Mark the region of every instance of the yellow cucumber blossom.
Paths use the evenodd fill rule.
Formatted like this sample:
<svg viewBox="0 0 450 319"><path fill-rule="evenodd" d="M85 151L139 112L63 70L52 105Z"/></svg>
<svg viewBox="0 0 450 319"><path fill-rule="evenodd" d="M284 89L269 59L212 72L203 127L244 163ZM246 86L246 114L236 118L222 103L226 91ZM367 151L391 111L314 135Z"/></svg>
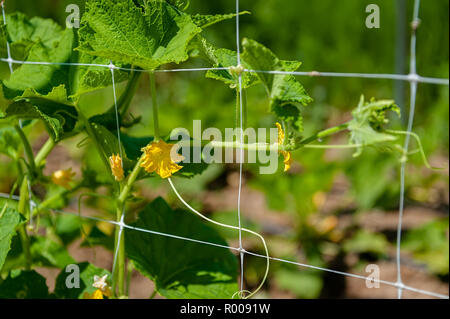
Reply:
<svg viewBox="0 0 450 319"><path fill-rule="evenodd" d="M61 186L67 189L71 189L70 184L72 182L72 178L76 175L73 173L71 168L70 168L66 170L59 170L54 172L51 177L53 183L57 185Z"/></svg>
<svg viewBox="0 0 450 319"><path fill-rule="evenodd" d="M146 146L147 147L142 148L142 152L144 152L144 156L140 166L144 168L146 172L151 173L156 172L159 176L163 178L169 178L171 175L183 168L178 163L184 160L184 157L173 151L173 148L177 146L174 144L167 144L162 139L157 142L153 142Z"/></svg>
<svg viewBox="0 0 450 319"><path fill-rule="evenodd" d="M281 150L282 151L278 151L283 155L284 159L284 165L285 163L284 172L285 172L289 171L292 164L293 160L291 153L287 151ZM280 146L284 144L285 136L285 134L280 123L275 123L275 124L278 130L278 143Z"/></svg>
<svg viewBox="0 0 450 319"><path fill-rule="evenodd" d="M115 178L115 180L119 182L123 180L124 178L124 173L122 160L120 156L121 155L117 155L113 154L109 159L111 169L112 173Z"/></svg>
<svg viewBox="0 0 450 319"><path fill-rule="evenodd" d="M92 286L97 289L91 294L90 294L86 292L84 295L84 299L104 299L103 296L110 297L112 294L110 288L106 282L107 276L109 275L105 275L101 277L95 275L94 278L94 282Z"/></svg>

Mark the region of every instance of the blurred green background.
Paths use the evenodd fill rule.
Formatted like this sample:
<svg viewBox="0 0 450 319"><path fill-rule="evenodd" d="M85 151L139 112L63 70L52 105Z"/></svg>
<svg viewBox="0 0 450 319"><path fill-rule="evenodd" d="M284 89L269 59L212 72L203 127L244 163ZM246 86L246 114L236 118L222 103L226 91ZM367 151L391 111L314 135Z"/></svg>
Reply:
<svg viewBox="0 0 450 319"><path fill-rule="evenodd" d="M350 152L304 150L294 154L296 163L291 174L258 175L257 167L246 166L245 187L250 203L242 207L248 226L263 232L268 240L272 255L337 270L362 273L368 263L381 264L381 278L396 281L394 245L399 191L399 157L369 149L359 158L353 159ZM301 71L384 73L408 73L410 28L413 0L318 0L241 0L241 9L252 13L241 17L241 36L254 39L270 48L282 59L303 61ZM425 170L419 156L411 156L407 172L407 195L403 247L406 272L420 275L407 277L404 282L411 286L448 293L448 219L449 97L448 86L419 84L414 131L421 137L426 152L434 166L445 167L443 171ZM201 119L203 127L233 127L236 121L235 98L234 92L220 83L205 78L202 72L157 75L161 129L165 135L178 126L192 129L192 120ZM404 127L409 105L409 84L388 80L300 77L301 82L315 101L305 111L305 135L348 120L361 95L383 99L395 98L404 112L402 120L392 119L396 128ZM364 288L364 282L358 284L339 276L274 263L263 297L393 297L396 289L388 290L387 294ZM449 2L445 0L422 1L417 43L417 69L421 76L449 78ZM193 180L180 180L176 182L196 207L212 214L216 219L236 224L234 207L221 204L234 201L236 167L215 165ZM6 1L7 12L21 11L29 15L52 18L63 25L66 17L65 8L70 3L78 4L83 12L84 1L66 0ZM249 127L273 127L274 119L268 110L268 101L262 88L258 86L248 91ZM144 76L132 107L132 114L143 116L143 123L132 129L135 135L150 135L152 124L148 79ZM236 49L235 20L230 20L212 27L205 32L205 37L220 47ZM234 12L234 0L192 0L188 12L209 14ZM97 107L85 110L91 114L101 113L112 104L112 94L109 88L83 97L87 103L97 102ZM246 261L246 283L249 288L256 286L263 273L264 260L248 257ZM67 141L67 152L75 159L95 169L101 167L95 152L80 153L75 146L79 141ZM381 10L381 29L366 29L366 6L372 3L378 4ZM7 191L13 179L4 158L0 157L0 189ZM167 186L152 180L142 183L148 194L155 194L154 186L167 192ZM254 251L262 252L262 247L246 238ZM179 67L202 66L201 62L189 62ZM235 233L224 233L232 243L236 240ZM339 137L332 142L347 142ZM34 132L37 140L43 132ZM178 204L170 193L174 206Z"/></svg>

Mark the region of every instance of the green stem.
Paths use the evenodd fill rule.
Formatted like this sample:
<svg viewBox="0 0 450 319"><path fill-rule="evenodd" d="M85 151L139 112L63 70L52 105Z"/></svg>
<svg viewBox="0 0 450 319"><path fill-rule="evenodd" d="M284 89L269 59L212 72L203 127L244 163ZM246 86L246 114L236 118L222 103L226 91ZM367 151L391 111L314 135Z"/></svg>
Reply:
<svg viewBox="0 0 450 319"><path fill-rule="evenodd" d="M36 172L36 167L34 157L31 146L27 138L22 129L18 124L14 126L21 140L24 147L24 151L25 151L27 158L29 166L30 165L32 172Z"/></svg>
<svg viewBox="0 0 450 319"><path fill-rule="evenodd" d="M344 130L348 129L348 123L344 123L344 124L339 125L322 131L317 133L314 135L300 142L300 147L305 146L303 145L309 144L320 139L324 138L337 133Z"/></svg>
<svg viewBox="0 0 450 319"><path fill-rule="evenodd" d="M157 98L156 93L156 89L155 76L154 72L149 73L150 81L150 85L152 100L153 117L154 129L154 140L157 141L160 139L159 123L158 114Z"/></svg>
<svg viewBox="0 0 450 319"><path fill-rule="evenodd" d="M121 97L118 102L118 106L120 113L121 116L124 116L128 111L131 104L133 98L137 90L139 82L142 72L138 72L134 71L133 70L131 78L128 83L123 95Z"/></svg>
<svg viewBox="0 0 450 319"><path fill-rule="evenodd" d="M122 235L119 242L119 235L120 227L118 226L116 227L115 240L114 251L118 250L117 261L117 265L115 274L113 274L114 278L113 283L113 291L116 292L116 287L118 287L118 295L119 297L123 295L125 286L125 252L124 237L125 235L122 231ZM137 163L128 178L126 182L121 189L117 203L116 214L116 218L119 223L122 219L125 211L124 209L126 202L127 198L131 190L133 185L137 178L139 174L141 169L140 165L143 159L142 157Z"/></svg>
<svg viewBox="0 0 450 319"><path fill-rule="evenodd" d="M59 193L52 196L41 203L36 209L37 211L48 208L52 204L56 201L61 199L69 194L73 193L80 189L82 187L82 183L79 183L72 188L73 189L63 191L62 193Z"/></svg>
<svg viewBox="0 0 450 319"><path fill-rule="evenodd" d="M113 291L116 292L116 287L118 287L118 292L117 296L120 297L124 295L125 281L125 251L124 238L125 236L123 228L120 238L119 237L120 226L116 226L116 232L115 247L114 252L118 248L117 260L116 269L116 274L112 275L115 276ZM119 204L116 211L116 218L117 222L121 222L124 212L123 207L124 204L121 205Z"/></svg>
<svg viewBox="0 0 450 319"><path fill-rule="evenodd" d="M127 272L127 278L126 291L126 295L129 296L130 285L131 283L132 275L134 268L133 263L129 262L128 261Z"/></svg>
<svg viewBox="0 0 450 319"><path fill-rule="evenodd" d="M39 166L47 157L54 148L56 145L53 139L50 137L47 141L42 147L34 159L35 165Z"/></svg>
<svg viewBox="0 0 450 319"><path fill-rule="evenodd" d="M77 104L75 104L75 107L78 113L79 117L85 128L86 132L91 139L94 143L98 152L107 171L110 171L110 165L108 160L104 152L103 148L102 148L89 121L85 116ZM110 178L114 180L114 178L111 173L107 175L111 177Z"/></svg>
<svg viewBox="0 0 450 319"><path fill-rule="evenodd" d="M30 241L27 233L25 224L22 224L19 228L19 234L21 241L22 247L25 257L25 269L30 271L32 262L30 248ZM29 209L28 202L29 198L28 185L28 181L26 177L23 177L22 183L20 189L20 197L18 205L18 211L24 216L28 216L28 207Z"/></svg>
<svg viewBox="0 0 450 319"><path fill-rule="evenodd" d="M141 170L140 164L142 163L143 157L141 157L135 166L133 170L129 176L119 196L118 201L119 204L124 204L131 190L132 186L136 180Z"/></svg>
<svg viewBox="0 0 450 319"><path fill-rule="evenodd" d="M243 108L243 129L245 130L247 126L248 115L247 98L247 94L245 89L242 89Z"/></svg>

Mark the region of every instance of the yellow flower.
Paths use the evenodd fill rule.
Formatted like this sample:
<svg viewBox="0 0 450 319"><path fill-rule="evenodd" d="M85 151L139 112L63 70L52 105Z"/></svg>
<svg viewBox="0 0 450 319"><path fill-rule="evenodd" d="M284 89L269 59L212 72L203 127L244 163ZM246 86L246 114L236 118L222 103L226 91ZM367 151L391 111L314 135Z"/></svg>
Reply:
<svg viewBox="0 0 450 319"><path fill-rule="evenodd" d="M104 299L103 296L110 297L112 294L110 288L107 284L106 281L108 275L105 275L101 277L95 275L94 278L94 282L92 286L97 289L91 294L90 294L86 292L84 295L84 299Z"/></svg>
<svg viewBox="0 0 450 319"><path fill-rule="evenodd" d="M174 144L167 144L162 139L157 142L153 142L142 149L145 154L142 162L140 166L144 168L146 172L151 173L155 172L163 178L167 178L176 172L183 168L176 163L183 161L184 157L172 151Z"/></svg>
<svg viewBox="0 0 450 319"><path fill-rule="evenodd" d="M59 170L53 173L51 177L53 183L57 185L61 186L67 189L70 189L70 183L72 182L72 178L76 175L73 173L71 168L70 168L66 170Z"/></svg>
<svg viewBox="0 0 450 319"><path fill-rule="evenodd" d="M116 155L114 154L110 157L109 158L110 164L113 176L115 177L115 180L119 182L123 180L124 176L124 172L123 167L122 160L120 156L121 155Z"/></svg>
<svg viewBox="0 0 450 319"><path fill-rule="evenodd" d="M285 165L284 172L290 171L289 170L292 164L293 160L291 153L287 151L282 150L279 152L283 155L284 159L284 163ZM275 124L278 130L278 144L283 146L285 138L285 134L280 123L275 123Z"/></svg>
<svg viewBox="0 0 450 319"><path fill-rule="evenodd" d="M90 294L86 292L84 294L83 299L104 299L102 291L100 289L96 289L92 294Z"/></svg>

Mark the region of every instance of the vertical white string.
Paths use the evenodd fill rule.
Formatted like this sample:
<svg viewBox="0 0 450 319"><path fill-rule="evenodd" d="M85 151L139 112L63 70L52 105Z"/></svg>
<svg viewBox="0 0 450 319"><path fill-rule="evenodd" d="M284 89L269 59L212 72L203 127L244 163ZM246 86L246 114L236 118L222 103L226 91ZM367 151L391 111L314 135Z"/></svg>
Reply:
<svg viewBox="0 0 450 319"><path fill-rule="evenodd" d="M114 102L116 122L117 133L119 152L121 159L121 165L123 170L123 162L124 158L123 155L121 139L120 134L120 125L116 91L115 78L114 69L116 68L114 64L110 61L109 67L111 71L112 81L112 85ZM124 226L125 207L124 205L122 212L120 221L118 225L119 227L119 231L117 239L117 243L116 248L114 253L114 257L112 271L113 277L115 273L119 249L120 249Z"/></svg>
<svg viewBox="0 0 450 319"><path fill-rule="evenodd" d="M419 16L420 0L415 0L412 27L410 55L410 106L407 132L412 132L414 120L416 103L417 89L418 84L417 79L418 78L416 64L416 31L419 24ZM404 284L402 280L401 269L401 248L402 228L404 211L405 201L405 190L406 168L406 159L401 163L400 180L400 191L399 216L397 230L396 255L397 277L397 295L398 299L401 299L403 294ZM404 148L405 154L408 152L410 140L410 134L407 134L405 139Z"/></svg>
<svg viewBox="0 0 450 319"><path fill-rule="evenodd" d="M241 203L242 183L244 152L241 147L239 150L239 185L238 189L237 212L238 216L239 238L240 260L240 290L242 294L244 285L244 255L242 243L242 236L241 213ZM244 139L243 128L243 108L242 85L242 74L240 71L239 76L239 115L240 137L240 143L242 143ZM240 66L241 62L240 53L240 41L239 6L239 0L236 0L236 36L237 58L237 66ZM240 294L241 298L243 296Z"/></svg>

